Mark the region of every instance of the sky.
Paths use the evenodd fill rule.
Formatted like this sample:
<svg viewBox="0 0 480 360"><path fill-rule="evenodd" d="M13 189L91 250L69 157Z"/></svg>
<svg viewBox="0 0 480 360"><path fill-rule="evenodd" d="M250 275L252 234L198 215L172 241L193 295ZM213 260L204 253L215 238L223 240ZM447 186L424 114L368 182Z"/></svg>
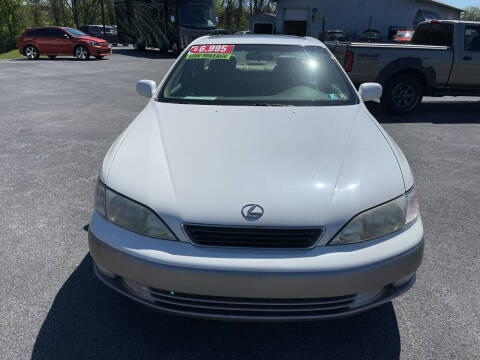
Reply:
<svg viewBox="0 0 480 360"><path fill-rule="evenodd" d="M441 2L457 7L461 8L465 8L469 6L475 6L480 7L480 0L438 0Z"/></svg>

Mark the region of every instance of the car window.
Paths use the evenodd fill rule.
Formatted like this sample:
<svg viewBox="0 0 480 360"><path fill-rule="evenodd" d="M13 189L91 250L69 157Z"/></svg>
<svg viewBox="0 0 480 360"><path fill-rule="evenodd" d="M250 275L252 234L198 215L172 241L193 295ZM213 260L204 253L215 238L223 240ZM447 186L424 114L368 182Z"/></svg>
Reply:
<svg viewBox="0 0 480 360"><path fill-rule="evenodd" d="M440 23L427 23L419 24L413 35L412 42L414 44L427 45L448 46L452 46L453 40L453 24L444 23Z"/></svg>
<svg viewBox="0 0 480 360"><path fill-rule="evenodd" d="M65 28L65 31L70 34L70 35L75 37L79 36L83 36L87 35L83 32L79 30L72 28Z"/></svg>
<svg viewBox="0 0 480 360"><path fill-rule="evenodd" d="M39 34L39 30L37 29L33 29L35 30L30 30L27 35L28 36L38 36Z"/></svg>
<svg viewBox="0 0 480 360"><path fill-rule="evenodd" d="M158 101L186 103L235 105L296 105L300 106L341 105L351 105L357 103L357 97L345 75L329 53L321 47L316 46L256 45L201 45L191 47L179 61L168 77L159 95Z"/></svg>
<svg viewBox="0 0 480 360"><path fill-rule="evenodd" d="M41 29L36 29L36 33L35 36L42 37L46 37L48 36L47 29L43 28L39 28Z"/></svg>
<svg viewBox="0 0 480 360"><path fill-rule="evenodd" d="M412 32L398 32L397 35L399 37L406 38L410 38L414 35L413 34Z"/></svg>
<svg viewBox="0 0 480 360"><path fill-rule="evenodd" d="M61 30L56 28L51 28L53 29L49 29L49 33L51 37L59 38L63 38L65 33Z"/></svg>
<svg viewBox="0 0 480 360"><path fill-rule="evenodd" d="M464 47L465 50L468 51L480 52L480 27L478 26L467 26L465 30Z"/></svg>
<svg viewBox="0 0 480 360"><path fill-rule="evenodd" d="M47 28L43 29L44 35L44 36L49 37L54 37L54 29Z"/></svg>

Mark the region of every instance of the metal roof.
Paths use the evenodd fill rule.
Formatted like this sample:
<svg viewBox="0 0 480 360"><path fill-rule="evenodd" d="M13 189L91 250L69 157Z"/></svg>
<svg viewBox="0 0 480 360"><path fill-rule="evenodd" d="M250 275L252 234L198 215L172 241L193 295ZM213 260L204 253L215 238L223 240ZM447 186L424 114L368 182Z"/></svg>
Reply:
<svg viewBox="0 0 480 360"><path fill-rule="evenodd" d="M453 10L460 11L458 12L462 12L465 10L456 7L439 1L433 0L416 0L419 2L425 2L433 4L439 6L449 8Z"/></svg>

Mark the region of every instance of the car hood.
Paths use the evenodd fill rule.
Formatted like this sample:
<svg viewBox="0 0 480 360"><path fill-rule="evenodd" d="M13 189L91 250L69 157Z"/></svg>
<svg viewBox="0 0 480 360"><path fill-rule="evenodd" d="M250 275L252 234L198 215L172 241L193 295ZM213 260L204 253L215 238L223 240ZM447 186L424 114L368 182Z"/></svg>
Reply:
<svg viewBox="0 0 480 360"><path fill-rule="evenodd" d="M106 40L99 38L87 35L83 36L79 36L75 38L78 40L90 41L103 42L101 43L106 42Z"/></svg>
<svg viewBox="0 0 480 360"><path fill-rule="evenodd" d="M105 160L103 178L109 187L152 208L180 235L180 223L270 226L326 226L327 236L331 236L352 217L360 212L401 195L405 190L401 171L396 158L378 123L373 120L363 105L312 107L246 107L167 104L151 101L115 144ZM242 218L241 209L248 204L260 204L264 209L264 216L252 224Z"/></svg>

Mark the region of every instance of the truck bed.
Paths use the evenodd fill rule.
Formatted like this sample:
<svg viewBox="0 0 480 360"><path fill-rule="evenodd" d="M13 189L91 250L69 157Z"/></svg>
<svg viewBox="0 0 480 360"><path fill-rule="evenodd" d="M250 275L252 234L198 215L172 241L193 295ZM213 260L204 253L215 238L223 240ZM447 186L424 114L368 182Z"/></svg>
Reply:
<svg viewBox="0 0 480 360"><path fill-rule="evenodd" d="M418 45L409 44L379 43L335 42L325 42L325 44L343 66L345 63L345 57L348 50L353 54L353 65L349 75L353 82L358 85L364 82L369 82L376 81L382 83L384 78L388 77L388 74L395 71L396 63L401 64L403 68L406 62L412 62L412 68L423 68L427 73L431 72L437 86L446 86L448 82L454 60L454 52L452 47L444 46Z"/></svg>

